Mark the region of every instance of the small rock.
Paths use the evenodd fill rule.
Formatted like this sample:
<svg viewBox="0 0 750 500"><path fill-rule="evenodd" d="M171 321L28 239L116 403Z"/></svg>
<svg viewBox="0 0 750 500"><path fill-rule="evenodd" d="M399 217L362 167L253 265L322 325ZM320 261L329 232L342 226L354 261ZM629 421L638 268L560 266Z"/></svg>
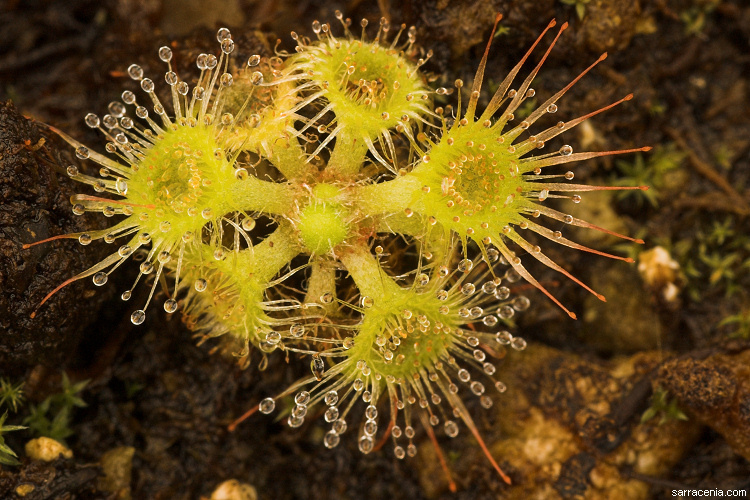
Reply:
<svg viewBox="0 0 750 500"><path fill-rule="evenodd" d="M711 428L723 436L735 452L750 460L750 392L748 388L750 356L750 349L736 354L717 353L704 359L682 358L667 362L660 369L656 383L677 398L679 405L690 417Z"/></svg>
<svg viewBox="0 0 750 500"><path fill-rule="evenodd" d="M136 449L132 447L119 447L108 451L100 458L100 464L104 473L104 477L99 479L99 488L104 491L117 494L116 498L123 500L129 500L131 496L132 460Z"/></svg>
<svg viewBox="0 0 750 500"><path fill-rule="evenodd" d="M635 33L641 13L640 1L624 2L613 0L594 0L586 5L585 15L578 35L590 51L597 52L621 50L628 46Z"/></svg>
<svg viewBox="0 0 750 500"><path fill-rule="evenodd" d="M485 432L490 450L514 483L503 492L502 498L513 500L527 500L532 499L559 500L571 498L645 500L650 497L649 484L629 477L625 470L656 478L665 477L673 465L684 459L701 433L701 426L696 422L671 421L660 426L653 422L640 423L638 408L643 398L630 399L639 392L633 390L658 364L662 353L654 351L597 363L565 352L531 344L521 356L510 355L498 373L508 385L508 391L496 406L497 440L491 443L491 432Z"/></svg>
<svg viewBox="0 0 750 500"><path fill-rule="evenodd" d="M223 482L215 489L211 495L210 500L257 500L257 493L254 487L246 483L242 483L235 479L231 479Z"/></svg>
<svg viewBox="0 0 750 500"><path fill-rule="evenodd" d="M684 276L681 275L679 263L674 260L666 249L660 246L657 246L649 250L642 252L639 256L638 270L645 284L659 296L665 303L676 305L678 300L680 291L685 281Z"/></svg>
<svg viewBox="0 0 750 500"><path fill-rule="evenodd" d="M23 497L31 493L35 490L35 486L30 484L23 484L16 487L15 492L18 496Z"/></svg>
<svg viewBox="0 0 750 500"><path fill-rule="evenodd" d="M46 462L50 462L61 456L68 459L72 458L73 454L71 450L56 440L46 437L42 437L33 439L26 443L25 448L26 455L33 460L40 460Z"/></svg>

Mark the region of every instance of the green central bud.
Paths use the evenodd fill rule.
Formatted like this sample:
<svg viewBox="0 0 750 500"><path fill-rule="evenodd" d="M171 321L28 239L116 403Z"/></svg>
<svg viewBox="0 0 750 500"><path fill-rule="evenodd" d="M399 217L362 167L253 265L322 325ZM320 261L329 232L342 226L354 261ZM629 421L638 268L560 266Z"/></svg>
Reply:
<svg viewBox="0 0 750 500"><path fill-rule="evenodd" d="M310 203L300 211L298 227L301 242L314 254L323 254L329 252L336 246L344 241L350 232L349 225L346 219L348 214L346 209L337 199L340 193L338 188L329 184L319 184L314 187Z"/></svg>

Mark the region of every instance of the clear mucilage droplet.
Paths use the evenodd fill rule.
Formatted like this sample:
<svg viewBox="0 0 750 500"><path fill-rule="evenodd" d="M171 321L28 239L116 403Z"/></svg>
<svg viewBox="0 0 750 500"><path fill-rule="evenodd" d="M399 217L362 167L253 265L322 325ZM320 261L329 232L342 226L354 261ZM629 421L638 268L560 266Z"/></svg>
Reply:
<svg viewBox="0 0 750 500"><path fill-rule="evenodd" d="M207 61L208 55L204 53L202 53L197 56L196 61L196 65L199 69L203 71L203 70L207 69Z"/></svg>
<svg viewBox="0 0 750 500"><path fill-rule="evenodd" d="M138 65L137 64L133 64L128 67L128 68L127 72L131 79L136 80L141 80L143 77L143 72L142 68Z"/></svg>
<svg viewBox="0 0 750 500"><path fill-rule="evenodd" d="M121 96L124 102L131 105L135 103L136 100L135 95L132 91L127 90L123 92Z"/></svg>
<svg viewBox="0 0 750 500"><path fill-rule="evenodd" d="M124 116L125 112L125 106L121 102L117 101L111 101L108 106L108 110L111 115L116 118L120 118Z"/></svg>
<svg viewBox="0 0 750 500"><path fill-rule="evenodd" d="M131 321L134 325L138 325L142 324L145 320L145 312L142 310L135 310L131 315Z"/></svg>
<svg viewBox="0 0 750 500"><path fill-rule="evenodd" d="M92 113L88 113L85 118L85 124L91 128L98 128L100 124L100 120L98 116L97 115Z"/></svg>
<svg viewBox="0 0 750 500"><path fill-rule="evenodd" d="M226 54L230 54L234 50L235 46L234 41L230 38L225 38L225 39L221 41L221 46L222 52Z"/></svg>
<svg viewBox="0 0 750 500"><path fill-rule="evenodd" d="M473 262L469 259L464 259L459 262L458 266L457 266L459 271L466 273L470 271L473 267Z"/></svg>
<svg viewBox="0 0 750 500"><path fill-rule="evenodd" d="M225 27L221 27L217 32L217 41L221 43L223 41L226 39L231 39L231 33L229 29Z"/></svg>
<svg viewBox="0 0 750 500"><path fill-rule="evenodd" d="M269 344L274 345L278 344L281 340L281 334L275 331L271 331L266 334L266 338L265 339Z"/></svg>
<svg viewBox="0 0 750 500"><path fill-rule="evenodd" d="M450 420L446 420L444 424L444 426L445 432L447 436L453 438L457 436L459 432L459 428L458 426L454 421Z"/></svg>
<svg viewBox="0 0 750 500"><path fill-rule="evenodd" d="M338 395L337 391L333 390L331 390L324 396L324 401L326 405L331 406L335 405L338 401Z"/></svg>
<svg viewBox="0 0 750 500"><path fill-rule="evenodd" d="M118 125L117 118L111 114L103 115L102 122L107 129L111 130L117 126Z"/></svg>
<svg viewBox="0 0 750 500"><path fill-rule="evenodd" d="M270 414L275 408L275 403L274 399L269 397L262 400L259 405L259 411L264 414Z"/></svg>
<svg viewBox="0 0 750 500"><path fill-rule="evenodd" d="M306 391L301 391L296 394L294 399L296 404L299 405L306 405L309 403L310 399L310 393Z"/></svg>
<svg viewBox="0 0 750 500"><path fill-rule="evenodd" d="M324 418L326 422L332 422L338 419L339 413L339 412L338 408L334 406L330 406L326 411L324 415Z"/></svg>
<svg viewBox="0 0 750 500"><path fill-rule="evenodd" d="M339 444L340 440L340 435L333 430L330 430L324 437L324 445L330 449L335 447Z"/></svg>
<svg viewBox="0 0 750 500"><path fill-rule="evenodd" d="M145 78L141 80L141 89L148 93L153 92L155 86L152 80L148 78Z"/></svg>
<svg viewBox="0 0 750 500"><path fill-rule="evenodd" d="M255 228L256 223L255 219L251 217L244 218L241 224L242 229L246 231L251 231Z"/></svg>
<svg viewBox="0 0 750 500"><path fill-rule="evenodd" d="M373 450L374 444L373 440L371 436L364 435L360 439L359 443L359 447L360 451L364 454L368 454Z"/></svg>
<svg viewBox="0 0 750 500"><path fill-rule="evenodd" d="M167 62L171 61L172 57L172 51L169 47L165 46L163 46L159 49L158 53L159 57L163 62Z"/></svg>

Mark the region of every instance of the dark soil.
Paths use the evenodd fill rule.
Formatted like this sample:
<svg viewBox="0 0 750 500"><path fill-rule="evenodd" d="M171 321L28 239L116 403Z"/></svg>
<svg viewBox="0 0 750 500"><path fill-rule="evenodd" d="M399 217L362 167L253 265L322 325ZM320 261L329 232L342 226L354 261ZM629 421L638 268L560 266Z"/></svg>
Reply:
<svg viewBox="0 0 750 500"><path fill-rule="evenodd" d="M120 446L134 446L132 498L193 499L208 497L217 484L231 477L253 485L262 499L429 498L498 498L505 488L480 453L465 452L456 494L424 487L419 460L397 461L389 450L362 456L351 438L332 451L322 447L322 419L311 419L297 430L258 414L230 433L226 426L265 396L278 392L299 377L277 356L261 372L259 355L242 371L231 358L210 352L214 344L198 345L180 320L153 313L140 328L130 324L128 308L116 296L136 277L132 269L115 273L107 286L95 290L89 279L70 285L53 297L33 320L29 316L47 293L108 253L103 242L86 247L67 240L22 250L22 243L105 225L99 216L73 218L67 198L82 190L63 173L76 160L68 147L42 124L49 123L91 146L103 143L82 121L86 112L100 112L125 89L136 90L124 70L134 61L153 74L163 71L155 52L162 45L172 45L180 74L189 74L196 52L214 50L216 27L228 24L238 42L238 60L275 47L292 50L291 29L310 36L313 19L335 23L336 8L354 19L389 17L393 24L416 25L419 45L435 50L425 69L447 88L458 78L471 83L497 11L505 14L488 63L486 85L498 84L552 18L571 22L534 83L538 95L548 96L564 86L606 50L610 57L576 85L561 103L559 113L568 118L588 113L633 92L635 99L593 119L593 140L585 149L610 150L673 144L685 158L666 178L645 177L657 199L655 206L639 195L615 197L607 205L624 233L644 237L647 247L664 246L681 266L677 301L665 300L658 286L648 287L630 265L555 247L548 254L586 283L611 272L620 274L605 306L589 306L585 292L543 268L532 269L581 320L573 322L540 294L529 294L535 305L520 319L519 333L531 342L551 346L594 363L647 349L661 349L665 360L623 403L623 413L606 428L577 428L593 451L570 460L558 492L585 493L587 475L602 452L618 445L601 437L618 426L636 425L649 400L652 385L663 385L704 428L695 447L664 477L637 477L650 485L653 499L669 498L674 487L750 487L750 451L723 435L748 429L748 370L728 370L725 360L704 362L712 354L746 360L750 333L750 71L750 8L744 0L590 0L581 21L572 6L556 0L365 1L223 1L208 9L203 3L166 0L7 0L0 8L0 104L0 129L0 376L25 382L28 400L36 404L59 389L62 369L74 380L92 380L82 396L89 406L75 411L69 444L76 458L43 464L24 458L20 467L0 467L0 498L14 498L18 484L36 485L26 499L85 499L116 498L99 490L97 463L104 452ZM635 155L579 164L575 178L591 184L617 182ZM631 323L626 314L608 322L607 310L618 309L618 289L631 317L642 314L651 320ZM20 456L29 434L17 432L2 436ZM740 417L713 427L712 412L731 407ZM617 253L637 251L609 240L590 245ZM529 380L530 400L545 403L535 381ZM586 139L573 130L565 137L575 147ZM467 438L451 443L451 449L476 446ZM746 322L725 322L721 320L743 314ZM8 421L19 424L25 409ZM546 375L560 375L551 366Z"/></svg>

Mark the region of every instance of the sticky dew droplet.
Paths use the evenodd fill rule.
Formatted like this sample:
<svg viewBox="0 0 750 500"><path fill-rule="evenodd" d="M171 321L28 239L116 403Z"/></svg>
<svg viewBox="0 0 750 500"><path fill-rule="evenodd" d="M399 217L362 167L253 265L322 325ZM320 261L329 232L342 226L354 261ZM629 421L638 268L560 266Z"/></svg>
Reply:
<svg viewBox="0 0 750 500"><path fill-rule="evenodd" d="M268 343L272 345L278 345L281 340L281 334L278 332L274 331L270 331L266 333L265 340Z"/></svg>
<svg viewBox="0 0 750 500"><path fill-rule="evenodd" d="M309 403L310 399L310 393L306 391L300 391L295 395L294 399L296 404L299 405L306 405Z"/></svg>
<svg viewBox="0 0 750 500"><path fill-rule="evenodd" d="M530 300L524 296L519 296L512 300L512 307L517 311L524 311L529 308L530 304Z"/></svg>
<svg viewBox="0 0 750 500"><path fill-rule="evenodd" d="M459 262L459 263L457 267L459 271L466 273L468 273L473 267L473 263L471 259L464 259Z"/></svg>
<svg viewBox="0 0 750 500"><path fill-rule="evenodd" d="M100 125L100 121L99 117L95 114L91 113L88 113L85 117L85 121L86 125L93 129L99 127Z"/></svg>
<svg viewBox="0 0 750 500"><path fill-rule="evenodd" d="M142 324L145 320L145 311L141 310L135 310L131 315L131 321L134 325L138 325Z"/></svg>
<svg viewBox="0 0 750 500"><path fill-rule="evenodd" d="M294 415L290 415L287 420L287 424L292 428L296 428L301 426L304 422L304 418L302 417L295 417Z"/></svg>
<svg viewBox="0 0 750 500"><path fill-rule="evenodd" d="M107 283L108 277L107 273L102 272L99 272L95 273L92 279L94 285L98 286L102 286Z"/></svg>
<svg viewBox="0 0 750 500"><path fill-rule="evenodd" d="M334 430L330 430L325 434L324 439L324 446L330 449L334 448L338 445L340 441L340 437L338 433Z"/></svg>
<svg viewBox="0 0 750 500"><path fill-rule="evenodd" d="M171 61L172 57L172 51L169 47L165 46L163 46L159 49L158 53L159 57L163 62L167 62Z"/></svg>
<svg viewBox="0 0 750 500"><path fill-rule="evenodd" d="M478 396L480 396L484 393L485 389L483 384L481 382L475 381L471 383L470 388L472 392L473 393Z"/></svg>
<svg viewBox="0 0 750 500"><path fill-rule="evenodd" d="M456 437L459 433L459 427L454 421L450 420L445 420L444 427L445 433L448 437L452 438Z"/></svg>
<svg viewBox="0 0 750 500"><path fill-rule="evenodd" d="M324 416L324 420L329 423L334 421L338 419L339 413L339 409L335 406L331 406L325 411Z"/></svg>
<svg viewBox="0 0 750 500"><path fill-rule="evenodd" d="M508 345L513 339L513 335L509 332L506 330L505 330L498 332L496 335L496 340L502 345Z"/></svg>
<svg viewBox="0 0 750 500"><path fill-rule="evenodd" d="M338 401L338 394L336 390L331 390L324 396L324 401L326 405L331 406L336 405Z"/></svg>
<svg viewBox="0 0 750 500"><path fill-rule="evenodd" d="M359 450L364 454L369 454L373 450L374 444L372 437L365 435L360 438L359 443Z"/></svg>
<svg viewBox="0 0 750 500"><path fill-rule="evenodd" d="M492 327L493 326L497 325L498 321L497 317L493 315L488 315L483 318L482 323L486 326Z"/></svg>
<svg viewBox="0 0 750 500"><path fill-rule="evenodd" d="M259 404L259 411L264 414L268 414L272 413L275 408L275 402L273 398L269 397L262 400Z"/></svg>
<svg viewBox="0 0 750 500"><path fill-rule="evenodd" d="M128 67L127 72L131 79L136 80L141 80L143 77L143 71L141 67L136 64L132 64Z"/></svg>
<svg viewBox="0 0 750 500"><path fill-rule="evenodd" d="M344 433L347 429L347 424L345 420L341 419L340 419L333 423L332 430L338 434L340 435Z"/></svg>
<svg viewBox="0 0 750 500"><path fill-rule="evenodd" d="M527 345L527 343L524 338L518 337L514 337L510 343L511 346L514 350L521 351L525 349Z"/></svg>
<svg viewBox="0 0 750 500"><path fill-rule="evenodd" d="M177 310L178 306L178 304L176 300L172 299L169 299L164 302L164 310L168 313L173 313Z"/></svg>
<svg viewBox="0 0 750 500"><path fill-rule="evenodd" d="M235 45L234 41L230 38L225 38L225 39L221 41L221 49L224 54L229 54L234 51Z"/></svg>

